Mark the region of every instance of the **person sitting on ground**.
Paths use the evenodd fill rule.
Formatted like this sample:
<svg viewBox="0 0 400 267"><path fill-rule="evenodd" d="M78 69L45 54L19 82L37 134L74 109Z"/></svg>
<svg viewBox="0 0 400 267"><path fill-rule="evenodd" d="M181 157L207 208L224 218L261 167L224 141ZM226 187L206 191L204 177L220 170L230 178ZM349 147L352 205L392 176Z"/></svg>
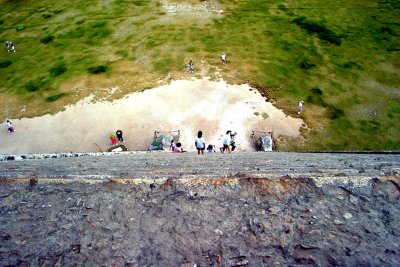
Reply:
<svg viewBox="0 0 400 267"><path fill-rule="evenodd" d="M116 132L116 137L117 135L118 142L123 142L123 133L119 128Z"/></svg>
<svg viewBox="0 0 400 267"><path fill-rule="evenodd" d="M11 133L15 131L12 125L12 122L8 120L6 121L7 129L8 133Z"/></svg>
<svg viewBox="0 0 400 267"><path fill-rule="evenodd" d="M112 144L112 146L115 146L117 142L117 138L114 133L111 133L110 136L110 140Z"/></svg>
<svg viewBox="0 0 400 267"><path fill-rule="evenodd" d="M226 133L226 134L223 140L223 147L220 148L221 153L225 153L223 152L228 151L228 153L231 153L230 146L231 139L230 135L231 131L229 129Z"/></svg>
<svg viewBox="0 0 400 267"><path fill-rule="evenodd" d="M225 65L226 65L226 54L224 53L222 53L221 58L222 64Z"/></svg>
<svg viewBox="0 0 400 267"><path fill-rule="evenodd" d="M191 59L188 64L188 69L190 73L193 73L194 69L193 61Z"/></svg>
<svg viewBox="0 0 400 267"><path fill-rule="evenodd" d="M182 153L183 151L181 145L181 144L179 141L174 148L173 151L173 153Z"/></svg>
<svg viewBox="0 0 400 267"><path fill-rule="evenodd" d="M202 136L202 131L198 131L198 135L196 139L195 140L195 145L198 152L198 154L204 154L205 146L205 141L203 137Z"/></svg>
<svg viewBox="0 0 400 267"><path fill-rule="evenodd" d="M216 153L214 146L210 144L209 146L208 144L207 151L209 153Z"/></svg>

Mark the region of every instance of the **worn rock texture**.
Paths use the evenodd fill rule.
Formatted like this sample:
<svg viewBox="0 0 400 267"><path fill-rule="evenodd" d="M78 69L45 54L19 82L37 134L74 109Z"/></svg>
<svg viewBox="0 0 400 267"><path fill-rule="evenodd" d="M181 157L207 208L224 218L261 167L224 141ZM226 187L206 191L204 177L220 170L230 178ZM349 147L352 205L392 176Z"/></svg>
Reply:
<svg viewBox="0 0 400 267"><path fill-rule="evenodd" d="M293 266L397 266L400 261L400 178L399 171L400 163L398 155L353 155L282 153L255 153L223 155L174 155L163 153L148 154L14 161L0 162L0 266L196 266Z"/></svg>

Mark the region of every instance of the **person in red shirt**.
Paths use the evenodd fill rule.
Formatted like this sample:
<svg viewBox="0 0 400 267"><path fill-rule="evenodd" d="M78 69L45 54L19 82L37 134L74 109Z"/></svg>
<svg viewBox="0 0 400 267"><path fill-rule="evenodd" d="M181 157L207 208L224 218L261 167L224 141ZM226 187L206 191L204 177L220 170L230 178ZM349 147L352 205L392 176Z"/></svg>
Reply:
<svg viewBox="0 0 400 267"><path fill-rule="evenodd" d="M110 136L110 139L113 146L116 145L117 141L117 136L116 138L115 134L112 133Z"/></svg>

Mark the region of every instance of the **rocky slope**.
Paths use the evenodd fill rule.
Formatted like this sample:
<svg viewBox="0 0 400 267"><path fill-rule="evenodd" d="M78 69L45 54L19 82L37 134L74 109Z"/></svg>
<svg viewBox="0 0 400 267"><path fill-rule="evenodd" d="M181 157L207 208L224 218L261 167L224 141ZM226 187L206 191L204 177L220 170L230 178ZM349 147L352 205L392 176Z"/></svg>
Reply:
<svg viewBox="0 0 400 267"><path fill-rule="evenodd" d="M297 153L248 153L207 155L156 153L140 153L135 154L9 161L0 161L0 266L69 266L73 265L98 266L396 266L400 260L400 212L398 208L400 203L400 155L317 154Z"/></svg>

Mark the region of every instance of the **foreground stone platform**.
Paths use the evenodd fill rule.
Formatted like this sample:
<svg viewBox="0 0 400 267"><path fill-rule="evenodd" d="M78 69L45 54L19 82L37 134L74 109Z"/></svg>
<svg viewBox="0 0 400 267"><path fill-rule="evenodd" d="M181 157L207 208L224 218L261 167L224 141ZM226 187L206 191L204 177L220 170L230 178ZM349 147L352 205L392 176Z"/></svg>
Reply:
<svg viewBox="0 0 400 267"><path fill-rule="evenodd" d="M137 153L131 154L86 156L0 161L0 266L9 266L245 266L397 266L400 261L400 177L400 156L379 154L244 153L230 154L206 154Z"/></svg>

